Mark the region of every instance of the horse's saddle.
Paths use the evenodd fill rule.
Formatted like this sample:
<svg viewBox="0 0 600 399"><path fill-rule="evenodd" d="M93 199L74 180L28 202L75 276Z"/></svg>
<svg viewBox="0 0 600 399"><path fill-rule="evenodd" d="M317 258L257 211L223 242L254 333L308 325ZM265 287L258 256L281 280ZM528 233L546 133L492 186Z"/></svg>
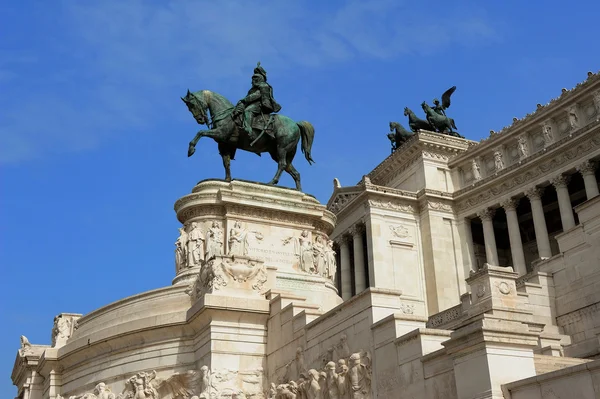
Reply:
<svg viewBox="0 0 600 399"><path fill-rule="evenodd" d="M258 134L264 130L266 135L267 134L273 137L275 135L273 134L274 128L275 118L276 114L261 114L254 117L252 121L252 129L259 132Z"/></svg>

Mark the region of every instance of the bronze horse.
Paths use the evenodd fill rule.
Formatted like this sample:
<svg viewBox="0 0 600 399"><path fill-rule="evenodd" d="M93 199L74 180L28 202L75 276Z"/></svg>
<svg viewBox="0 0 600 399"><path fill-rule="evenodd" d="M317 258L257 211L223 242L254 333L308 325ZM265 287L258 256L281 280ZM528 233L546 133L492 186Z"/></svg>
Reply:
<svg viewBox="0 0 600 399"><path fill-rule="evenodd" d="M199 131L189 145L188 152L188 157L194 154L196 145L201 137L210 137L218 143L218 149L223 161L226 174L225 181L231 181L230 162L234 157L237 149L248 151L259 154L268 152L278 165L277 172L269 184L277 184L284 170L291 175L295 182L297 190L301 191L300 173L295 169L292 163L297 150L297 145L301 138L301 149L310 165L314 162L311 156L311 150L314 137L314 128L311 123L304 121L296 122L285 116L278 114L272 116L272 121L264 129L270 129L262 134L257 133L258 137L253 143L237 119L234 106L224 97L217 93L207 90L203 90L192 93L188 90L187 94L182 99L198 123L207 125L211 130ZM212 125L209 119L209 113L212 120Z"/></svg>

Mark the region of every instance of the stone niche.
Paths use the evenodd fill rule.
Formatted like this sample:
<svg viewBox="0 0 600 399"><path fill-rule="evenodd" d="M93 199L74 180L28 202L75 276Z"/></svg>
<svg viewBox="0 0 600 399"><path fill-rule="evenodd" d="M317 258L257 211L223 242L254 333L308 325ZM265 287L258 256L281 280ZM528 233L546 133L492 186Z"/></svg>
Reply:
<svg viewBox="0 0 600 399"><path fill-rule="evenodd" d="M327 311L342 302L334 283L336 270L335 256L329 236L335 226L335 215L331 212L314 197L296 190L236 180L229 182L218 180L207 180L199 182L193 189L192 193L182 197L174 204L177 217L182 224L175 251L176 275L172 284L194 284L192 297L221 290L223 294L234 295L241 292L262 294L270 289L283 290L307 297L309 301L320 306L320 310Z"/></svg>

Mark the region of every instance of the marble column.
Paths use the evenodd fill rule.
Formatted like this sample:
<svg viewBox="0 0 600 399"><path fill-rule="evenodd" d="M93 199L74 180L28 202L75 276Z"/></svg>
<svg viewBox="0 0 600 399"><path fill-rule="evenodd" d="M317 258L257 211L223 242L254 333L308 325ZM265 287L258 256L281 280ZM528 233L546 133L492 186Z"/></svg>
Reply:
<svg viewBox="0 0 600 399"><path fill-rule="evenodd" d="M596 164L590 161L586 161L576 167L578 171L582 174L584 181L587 198L589 200L598 195L599 193L598 184L595 175Z"/></svg>
<svg viewBox="0 0 600 399"><path fill-rule="evenodd" d="M496 244L495 235L493 227L493 217L495 213L494 209L486 208L481 211L477 214L482 221L485 245L486 257L486 262L494 266L499 266L499 261Z"/></svg>
<svg viewBox="0 0 600 399"><path fill-rule="evenodd" d="M352 296L352 286L351 269L350 256L349 241L350 237L344 234L339 241L340 255L340 261L341 285L340 289L342 298L344 300L350 299Z"/></svg>
<svg viewBox="0 0 600 399"><path fill-rule="evenodd" d="M560 213L563 229L563 231L567 231L575 226L575 223L572 206L568 189L568 185L570 178L562 174L560 174L551 180L552 185L555 187L557 194L558 202Z"/></svg>
<svg viewBox="0 0 600 399"><path fill-rule="evenodd" d="M509 198L500 204L504 209L506 214L511 252L514 271L518 273L520 276L527 273L526 263L524 253L522 241L520 233L518 217L516 209L519 201L516 199Z"/></svg>
<svg viewBox="0 0 600 399"><path fill-rule="evenodd" d="M549 238L545 218L541 197L543 189L534 187L534 188L527 190L525 194L529 198L531 205L534 228L538 250L538 254L540 259L548 258L552 256Z"/></svg>
<svg viewBox="0 0 600 399"><path fill-rule="evenodd" d="M363 236L365 229L364 224L356 224L349 230L353 238L354 271L355 275L355 293L358 294L366 289L366 271L364 258Z"/></svg>

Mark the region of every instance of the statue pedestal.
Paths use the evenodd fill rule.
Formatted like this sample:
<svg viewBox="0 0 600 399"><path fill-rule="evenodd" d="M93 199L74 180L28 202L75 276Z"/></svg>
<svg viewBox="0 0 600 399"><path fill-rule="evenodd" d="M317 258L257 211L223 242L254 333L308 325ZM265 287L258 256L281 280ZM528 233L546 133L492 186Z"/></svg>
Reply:
<svg viewBox="0 0 600 399"><path fill-rule="evenodd" d="M227 295L256 297L269 289L282 290L306 297L323 311L327 311L342 302L334 283L336 270L335 255L328 237L334 227L336 217L313 197L295 190L262 184L235 180L231 182L219 180L207 180L199 183L193 188L192 193L180 198L175 204L175 211L180 222L184 224L185 230L179 240L186 253L178 257L186 260L192 267L179 267L173 284L194 284L192 295L200 296L206 293L217 293ZM202 255L201 268L192 261ZM259 289L252 288L258 279L263 281ZM247 284L242 274L257 274L247 278ZM214 255L214 260L203 260Z"/></svg>

